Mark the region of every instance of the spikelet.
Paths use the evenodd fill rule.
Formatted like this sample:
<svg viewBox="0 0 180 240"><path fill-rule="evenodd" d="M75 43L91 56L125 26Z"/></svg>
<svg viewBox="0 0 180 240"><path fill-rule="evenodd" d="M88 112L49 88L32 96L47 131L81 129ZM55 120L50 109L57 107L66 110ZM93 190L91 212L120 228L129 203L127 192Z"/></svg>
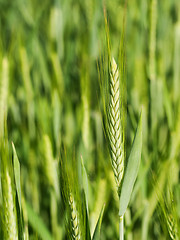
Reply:
<svg viewBox="0 0 180 240"><path fill-rule="evenodd" d="M115 61L113 57L112 59L110 69L110 93L108 111L108 135L110 146L111 157L111 161L114 173L117 186L119 188L123 177L124 171L124 153L123 132L123 128L121 123L120 100L120 84L119 73L116 62Z"/></svg>
<svg viewBox="0 0 180 240"><path fill-rule="evenodd" d="M168 231L170 236L172 240L177 240L179 239L177 233L177 228L176 223L172 216L172 214L171 216L170 214L166 216L166 220L168 228Z"/></svg>
<svg viewBox="0 0 180 240"><path fill-rule="evenodd" d="M78 212L76 206L76 204L74 198L72 194L70 194L69 199L69 203L71 211L71 221L72 225L73 235L74 240L80 240L80 236L79 221Z"/></svg>

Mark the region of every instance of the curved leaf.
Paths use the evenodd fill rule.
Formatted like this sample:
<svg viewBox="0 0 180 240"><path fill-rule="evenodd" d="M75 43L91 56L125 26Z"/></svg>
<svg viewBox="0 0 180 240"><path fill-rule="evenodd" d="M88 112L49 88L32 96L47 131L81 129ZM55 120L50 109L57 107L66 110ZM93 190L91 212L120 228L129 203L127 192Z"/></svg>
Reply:
<svg viewBox="0 0 180 240"><path fill-rule="evenodd" d="M136 133L132 146L128 161L127 167L125 173L124 179L122 185L120 196L120 200L119 202L120 206L119 211L119 216L123 216L126 210L130 200L130 198L133 188L138 172L140 163L141 156L142 142L142 114L141 114Z"/></svg>

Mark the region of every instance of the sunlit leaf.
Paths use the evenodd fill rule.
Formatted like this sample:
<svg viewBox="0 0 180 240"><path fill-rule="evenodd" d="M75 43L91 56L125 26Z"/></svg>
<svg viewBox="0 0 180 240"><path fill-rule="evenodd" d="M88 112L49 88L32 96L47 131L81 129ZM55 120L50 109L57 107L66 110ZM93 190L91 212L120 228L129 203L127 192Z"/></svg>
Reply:
<svg viewBox="0 0 180 240"><path fill-rule="evenodd" d="M120 216L123 216L126 210L130 200L131 195L133 188L138 172L141 158L142 138L142 116L141 114L140 119L138 125L138 127L134 139L132 147L125 172L124 181L123 179L122 187L120 195L120 199L119 204L120 204L119 213Z"/></svg>

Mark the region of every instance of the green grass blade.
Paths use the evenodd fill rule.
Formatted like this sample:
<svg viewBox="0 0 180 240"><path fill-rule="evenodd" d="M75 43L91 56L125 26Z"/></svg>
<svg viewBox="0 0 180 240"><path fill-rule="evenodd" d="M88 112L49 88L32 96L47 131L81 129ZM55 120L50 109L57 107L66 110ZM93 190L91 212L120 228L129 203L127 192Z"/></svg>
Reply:
<svg viewBox="0 0 180 240"><path fill-rule="evenodd" d="M100 233L102 220L105 207L105 204L102 208L101 212L98 219L95 229L95 231L94 231L92 240L99 240L100 238Z"/></svg>
<svg viewBox="0 0 180 240"><path fill-rule="evenodd" d="M19 162L15 148L14 144L12 142L13 154L13 164L14 172L15 182L17 193L18 201L20 210L21 212L21 192L20 177L20 166Z"/></svg>
<svg viewBox="0 0 180 240"><path fill-rule="evenodd" d="M18 229L18 236L19 240L23 240L25 239L24 232L25 232L24 225L24 221L22 208L21 195L21 190L20 173L20 165L16 151L15 147L12 141L13 157L13 165L14 177L16 192L16 202L17 210L16 208L17 213Z"/></svg>
<svg viewBox="0 0 180 240"><path fill-rule="evenodd" d="M88 202L88 178L85 166L84 165L84 161L82 156L81 155L81 160L82 174L83 186L85 194L86 202L86 206L88 215L89 217Z"/></svg>
<svg viewBox="0 0 180 240"><path fill-rule="evenodd" d="M82 204L83 210L85 217L84 215L84 219L85 225L84 223L85 229L85 236L83 236L84 238L82 239L91 240L91 237L89 223L89 219L87 206L85 193L83 190L82 195Z"/></svg>
<svg viewBox="0 0 180 240"><path fill-rule="evenodd" d="M127 167L125 173L124 179L122 185L122 187L120 195L120 202L119 215L122 216L123 216L129 203L131 194L133 189L134 184L137 176L140 163L141 156L142 140L142 114L141 114L138 126L130 154L128 161Z"/></svg>

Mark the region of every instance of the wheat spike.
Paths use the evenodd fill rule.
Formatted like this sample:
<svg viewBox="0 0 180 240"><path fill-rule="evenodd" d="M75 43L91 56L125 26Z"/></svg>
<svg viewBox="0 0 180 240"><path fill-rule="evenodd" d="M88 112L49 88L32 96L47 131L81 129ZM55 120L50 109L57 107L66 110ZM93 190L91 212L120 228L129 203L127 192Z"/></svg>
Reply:
<svg viewBox="0 0 180 240"><path fill-rule="evenodd" d="M75 201L73 196L71 195L73 194L70 194L69 201L69 203L71 211L71 219L73 232L73 236L74 240L80 240L80 236L79 221L78 212L77 210Z"/></svg>
<svg viewBox="0 0 180 240"><path fill-rule="evenodd" d="M119 73L116 62L115 61L113 57L111 62L110 77L110 94L108 110L108 134L110 146L111 157L111 161L114 173L117 186L119 188L123 177L124 169L124 151L123 134L123 130L121 122L120 103L120 84Z"/></svg>
<svg viewBox="0 0 180 240"><path fill-rule="evenodd" d="M18 240L18 230L15 208L14 208L15 206L13 197L12 180L6 168L6 171L4 175L2 176L4 177L3 182L3 187L4 189L4 184L6 188L3 197L4 219L4 235L5 239L12 240ZM6 184L5 182L6 180Z"/></svg>
<svg viewBox="0 0 180 240"><path fill-rule="evenodd" d="M15 199L15 193L13 177L11 166L9 162L9 155L8 144L7 139L0 139L0 153L1 167L0 172L2 192L2 197L3 217L3 222L4 240L18 240L18 232L17 217Z"/></svg>
<svg viewBox="0 0 180 240"><path fill-rule="evenodd" d="M168 231L170 236L172 240L178 240L179 239L177 235L177 229L176 224L172 216L171 215L167 215L166 222L167 220Z"/></svg>

